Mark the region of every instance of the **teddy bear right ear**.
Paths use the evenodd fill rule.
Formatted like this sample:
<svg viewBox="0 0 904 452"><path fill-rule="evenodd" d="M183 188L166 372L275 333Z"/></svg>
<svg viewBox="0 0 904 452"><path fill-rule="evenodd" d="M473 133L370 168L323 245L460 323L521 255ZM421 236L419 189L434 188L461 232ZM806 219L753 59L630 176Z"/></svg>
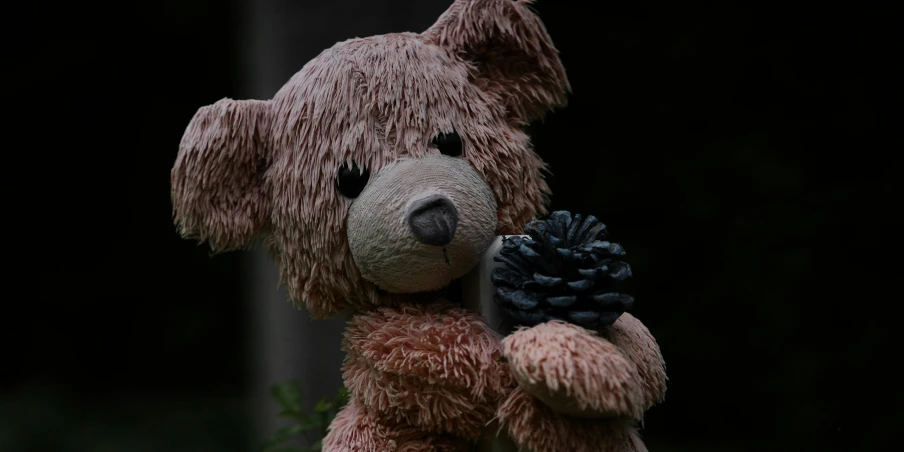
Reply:
<svg viewBox="0 0 904 452"><path fill-rule="evenodd" d="M270 198L265 185L264 176L270 161L268 135L272 113L270 101L222 99L214 104L200 108L190 122L182 138L177 159L171 173L171 191L175 221L183 237L207 241L214 251L224 251L244 247L266 227L269 214Z"/></svg>
<svg viewBox="0 0 904 452"><path fill-rule="evenodd" d="M534 0L456 0L434 25L422 34L424 40L442 47L466 61L475 69L473 75L476 83L480 88L502 100L505 104L511 119L523 123L539 119L548 111L554 108L564 106L571 88L557 52L541 20L530 8Z"/></svg>

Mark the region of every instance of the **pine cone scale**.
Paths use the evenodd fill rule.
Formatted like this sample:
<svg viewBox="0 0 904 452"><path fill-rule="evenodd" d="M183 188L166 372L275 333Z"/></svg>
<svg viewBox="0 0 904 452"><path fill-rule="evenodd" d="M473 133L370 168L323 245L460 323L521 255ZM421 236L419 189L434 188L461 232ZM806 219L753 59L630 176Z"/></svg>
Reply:
<svg viewBox="0 0 904 452"><path fill-rule="evenodd" d="M492 281L498 288L494 300L513 318L522 325L529 326L554 319L560 319L588 328L596 328L609 325L633 306L633 298L620 292L617 285L631 276L630 265L618 259L626 253L621 246L606 240L606 226L593 216L572 215L566 211L556 211L546 220L534 220L525 227L526 237L506 237L500 255L494 259L504 265L493 272Z"/></svg>
<svg viewBox="0 0 904 452"><path fill-rule="evenodd" d="M558 287L562 285L564 281L561 277L549 276L543 275L539 273L534 273L532 278L534 282L538 284L543 287L552 288Z"/></svg>

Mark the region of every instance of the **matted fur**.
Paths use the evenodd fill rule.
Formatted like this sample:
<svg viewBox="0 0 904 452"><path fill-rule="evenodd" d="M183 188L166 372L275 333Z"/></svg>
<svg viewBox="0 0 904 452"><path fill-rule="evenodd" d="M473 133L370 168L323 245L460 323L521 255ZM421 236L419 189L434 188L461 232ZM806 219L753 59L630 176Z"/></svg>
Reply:
<svg viewBox="0 0 904 452"><path fill-rule="evenodd" d="M631 314L623 313L614 324L607 328L604 334L619 349L622 354L636 364L639 380L642 386L644 411L664 400L667 386L666 366L658 344L645 325Z"/></svg>
<svg viewBox="0 0 904 452"><path fill-rule="evenodd" d="M345 220L351 202L335 190L336 171L341 164L353 162L376 173L380 168L402 157L418 158L437 151L429 143L439 133L457 130L464 142L464 156L492 188L498 207L498 231L513 231L542 209L547 187L540 174L543 164L531 149L528 137L509 122L506 110L490 95L476 87L469 78L469 66L441 47L425 44L417 34L396 34L342 42L312 61L275 96L277 149L304 150L277 154L267 177L273 184L272 245L289 288L316 316L334 315L345 301L354 308L378 304L373 287L361 278L353 262L346 239Z"/></svg>
<svg viewBox="0 0 904 452"><path fill-rule="evenodd" d="M223 99L210 106L203 107L194 115L181 140L178 156L171 174L171 185L175 216L181 235L208 242L214 251L225 251L243 247L266 225L270 206L263 175L270 157L266 143L271 116L268 101Z"/></svg>
<svg viewBox="0 0 904 452"><path fill-rule="evenodd" d="M506 364L502 360L500 338L478 315L451 306L437 303L422 307L382 308L371 314L356 316L350 323L342 346L348 355L344 368L344 384L365 406L387 418L399 422L405 421L431 432L450 433L475 441L491 419L501 399L514 385Z"/></svg>
<svg viewBox="0 0 904 452"><path fill-rule="evenodd" d="M570 87L556 50L540 19L527 8L534 1L530 0L507 1L487 0L457 1L424 35L425 41L437 44L450 50L472 65L472 71L476 85L505 105L511 119L522 124L542 117L551 106L563 106Z"/></svg>
<svg viewBox="0 0 904 452"><path fill-rule="evenodd" d="M572 324L559 321L551 321L529 328L521 328L503 340L503 354L508 360L515 378L527 390L558 412L579 417L622 417L641 419L643 411L643 397L642 388L635 364L626 358L616 346L593 332Z"/></svg>
<svg viewBox="0 0 904 452"><path fill-rule="evenodd" d="M376 174L381 167L402 157L418 157L437 152L430 143L437 134L457 130L464 142L464 156L491 187L499 207L497 233L516 234L527 221L544 212L549 188L541 175L545 167L519 126L550 109L564 104L569 86L556 53L540 20L526 8L529 3L499 0L459 1L425 34L401 33L350 40L337 44L307 63L271 100L246 103L226 100L198 111L185 138L173 174L175 216L184 231L227 250L242 246L258 235L265 236L292 299L320 318L383 304L373 285L362 279L350 255L345 234L345 219L352 201L341 196L334 186L339 165L354 162ZM231 121L232 127L206 127L217 105L229 105L237 115L268 118L254 123ZM224 171L254 182L254 189L234 178L208 178L208 174ZM221 154L228 153L248 158L223 161Z"/></svg>
<svg viewBox="0 0 904 452"><path fill-rule="evenodd" d="M513 391L507 400L499 407L498 416L501 423L515 442L533 452L647 452L631 421L619 418L608 420L575 418L556 413L521 387Z"/></svg>
<svg viewBox="0 0 904 452"><path fill-rule="evenodd" d="M334 419L326 436L323 441L323 450L333 452L360 452L364 451L385 452L469 452L471 443L455 436L430 434L413 427L383 418L369 411L357 401L353 400Z"/></svg>
<svg viewBox="0 0 904 452"><path fill-rule="evenodd" d="M269 101L223 99L198 111L186 130L171 177L175 219L182 235L208 242L215 251L236 249L263 237L296 306L306 306L315 318L347 313L353 317L343 343L348 355L343 376L353 398L333 422L324 443L326 451L462 451L498 421L522 445L538 451L638 451L644 449L628 418L638 418L644 408L662 399L665 388L664 364L657 345L642 324L626 314L602 338L573 326L553 323L517 333L505 343L479 317L447 305L411 306L416 299L435 301L436 294L399 295L385 293L363 278L350 252L346 226L352 200L342 197L335 186L339 166L355 163L376 175L391 163L440 153L431 143L437 134L457 131L463 141L463 158L486 183L496 204L495 234L518 234L528 221L544 213L549 189L543 178L544 166L521 127L555 107L563 106L570 88L559 58L543 25L525 0L457 0L427 32L392 34L340 42L310 61ZM559 414L523 388L533 389L553 407L560 401L619 418L613 419L580 419Z"/></svg>

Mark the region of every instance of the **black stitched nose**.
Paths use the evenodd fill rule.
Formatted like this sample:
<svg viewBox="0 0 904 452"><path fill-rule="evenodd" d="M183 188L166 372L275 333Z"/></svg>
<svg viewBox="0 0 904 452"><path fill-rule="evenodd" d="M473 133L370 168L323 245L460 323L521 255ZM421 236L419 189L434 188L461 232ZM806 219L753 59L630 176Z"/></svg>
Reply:
<svg viewBox="0 0 904 452"><path fill-rule="evenodd" d="M450 199L442 195L431 195L413 202L408 212L408 223L410 228L417 240L425 244L435 246L444 246L452 241L458 223L458 213Z"/></svg>

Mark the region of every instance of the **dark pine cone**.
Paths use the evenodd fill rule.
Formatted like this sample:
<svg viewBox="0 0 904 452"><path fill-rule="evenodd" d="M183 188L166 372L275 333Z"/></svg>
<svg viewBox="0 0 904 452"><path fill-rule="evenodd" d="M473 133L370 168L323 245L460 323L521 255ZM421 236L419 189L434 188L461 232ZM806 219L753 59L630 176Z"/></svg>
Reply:
<svg viewBox="0 0 904 452"><path fill-rule="evenodd" d="M581 215L572 216L568 211L556 211L546 221L538 220L530 222L524 230L529 237L505 237L500 255L494 260L505 265L492 271L491 280L497 288L494 300L520 325L531 326L550 320L559 319L592 329L610 325L633 306L633 297L618 292L617 284L632 275L630 265L619 260L625 253L621 246L606 240L606 227L591 215L582 221Z"/></svg>

